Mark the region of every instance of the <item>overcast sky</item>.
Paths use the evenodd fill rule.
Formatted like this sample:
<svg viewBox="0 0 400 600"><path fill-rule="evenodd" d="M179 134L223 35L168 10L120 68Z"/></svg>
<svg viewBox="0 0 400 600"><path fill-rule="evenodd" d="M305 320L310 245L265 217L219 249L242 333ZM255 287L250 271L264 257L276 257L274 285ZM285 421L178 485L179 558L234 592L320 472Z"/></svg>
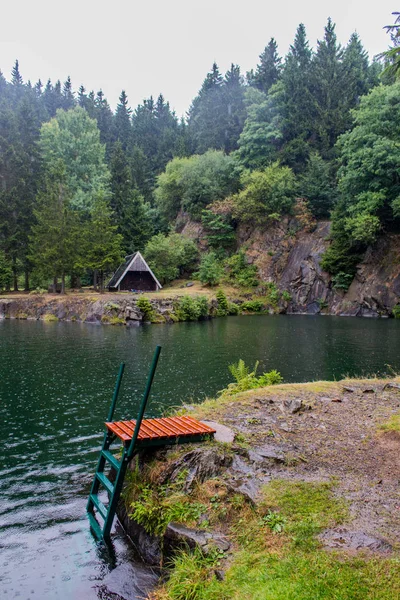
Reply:
<svg viewBox="0 0 400 600"><path fill-rule="evenodd" d="M114 109L121 90L125 88L132 108L149 95L157 96L161 91L179 116L186 111L215 60L224 73L232 62L240 65L243 73L257 65L259 55L271 37L276 37L281 55L286 53L294 37L297 25L304 22L312 46L323 36L323 29L329 15L334 20L339 41L344 45L353 31L357 31L371 57L389 46L390 39L382 27L393 22L392 12L400 9L395 0L366 1L362 0L263 0L139 0L18 0L1 0L0 68L8 80L13 62L18 59L24 80L64 80L70 74L75 91L82 83L88 91L102 89Z"/></svg>

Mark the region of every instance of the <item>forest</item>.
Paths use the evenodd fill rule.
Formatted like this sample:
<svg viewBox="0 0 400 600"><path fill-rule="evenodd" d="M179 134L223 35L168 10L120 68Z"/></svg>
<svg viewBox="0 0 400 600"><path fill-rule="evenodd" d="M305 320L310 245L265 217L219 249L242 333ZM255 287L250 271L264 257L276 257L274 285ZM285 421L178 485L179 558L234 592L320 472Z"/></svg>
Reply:
<svg viewBox="0 0 400 600"><path fill-rule="evenodd" d="M0 290L45 289L50 282L59 280L63 287L97 284L101 287L125 255L140 249L163 284L180 276L191 275L212 286L226 279L243 286L258 285L257 268L247 264L243 249L237 247L235 231L242 222L255 227L266 227L286 214L297 214L305 224L332 218L332 242L323 258L323 268L332 274L334 286L347 290L365 248L387 231L400 231L400 145L399 16L396 12L394 25L388 28L392 48L371 62L356 32L344 48L338 42L333 21L329 19L315 49L311 48L304 25L299 25L287 55L281 58L275 38L270 39L253 70L244 74L234 63L224 75L214 63L183 119L178 118L163 95L147 98L132 111L124 90L114 112L101 91L88 91L82 86L75 92L70 77L63 82L26 82L17 59L8 82L0 71ZM205 233L205 246L200 250L195 243L179 234L186 219L202 223Z"/></svg>

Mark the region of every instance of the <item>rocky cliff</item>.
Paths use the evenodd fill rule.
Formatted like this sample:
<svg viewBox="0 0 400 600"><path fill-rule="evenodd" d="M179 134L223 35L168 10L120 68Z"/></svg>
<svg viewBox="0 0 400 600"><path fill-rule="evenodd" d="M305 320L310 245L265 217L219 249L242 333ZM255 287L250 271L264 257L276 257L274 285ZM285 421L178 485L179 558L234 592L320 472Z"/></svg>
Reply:
<svg viewBox="0 0 400 600"><path fill-rule="evenodd" d="M289 292L292 301L280 305L282 312L315 314L320 312L344 316L359 316L374 317L391 315L393 307L400 303L400 235L389 234L381 238L374 246L369 248L358 267L356 275L348 291L335 290L330 276L321 269L320 262L322 255L329 244L330 221L322 221L304 226L297 218L283 217L280 221L264 228L241 225L237 231L237 247L245 250L249 263L257 264L262 281L276 283L280 290ZM204 242L204 233L201 228L189 223L183 228L183 233Z"/></svg>

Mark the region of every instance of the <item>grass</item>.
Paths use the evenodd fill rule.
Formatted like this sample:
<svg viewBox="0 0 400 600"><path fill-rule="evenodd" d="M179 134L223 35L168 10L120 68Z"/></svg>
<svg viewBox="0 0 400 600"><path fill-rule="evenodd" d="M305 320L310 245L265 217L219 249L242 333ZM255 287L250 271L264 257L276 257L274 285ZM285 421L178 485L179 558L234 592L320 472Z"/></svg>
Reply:
<svg viewBox="0 0 400 600"><path fill-rule="evenodd" d="M327 552L321 548L317 535L323 528L338 525L348 518L347 505L334 495L335 482L321 483L282 481L272 481L265 489L263 501L256 511L241 507L237 520L230 520L230 533L234 549L233 556L221 562L221 555L204 557L198 550L194 553L180 552L173 561L171 577L153 596L153 600L394 600L400 598L400 561L396 559L379 559L365 556L356 557L342 553ZM216 570L222 566L226 569L222 582L216 575Z"/></svg>
<svg viewBox="0 0 400 600"><path fill-rule="evenodd" d="M391 416L389 420L384 423L380 425L379 429L383 432L400 432L400 414L396 414Z"/></svg>

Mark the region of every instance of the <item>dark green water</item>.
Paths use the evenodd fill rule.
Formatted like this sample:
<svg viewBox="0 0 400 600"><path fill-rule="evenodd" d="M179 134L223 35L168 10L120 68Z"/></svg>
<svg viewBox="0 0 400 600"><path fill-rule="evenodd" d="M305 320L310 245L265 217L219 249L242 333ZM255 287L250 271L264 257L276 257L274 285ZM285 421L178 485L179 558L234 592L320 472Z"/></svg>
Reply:
<svg viewBox="0 0 400 600"><path fill-rule="evenodd" d="M114 553L109 553L96 545L89 532L85 514L85 505L119 362L123 359L128 365L116 417L134 417L155 344L163 347L148 414L158 416L164 407L214 394L229 382L228 364L241 358L251 364L260 359L260 370L279 369L287 382L339 378L344 375L383 374L389 372L388 366L400 370L400 321L298 316L256 316L220 319L201 323L184 323L171 326L147 326L131 329L62 323L0 321L0 598L92 600L98 597L96 586L111 568L129 559L129 550L121 533L114 532Z"/></svg>

